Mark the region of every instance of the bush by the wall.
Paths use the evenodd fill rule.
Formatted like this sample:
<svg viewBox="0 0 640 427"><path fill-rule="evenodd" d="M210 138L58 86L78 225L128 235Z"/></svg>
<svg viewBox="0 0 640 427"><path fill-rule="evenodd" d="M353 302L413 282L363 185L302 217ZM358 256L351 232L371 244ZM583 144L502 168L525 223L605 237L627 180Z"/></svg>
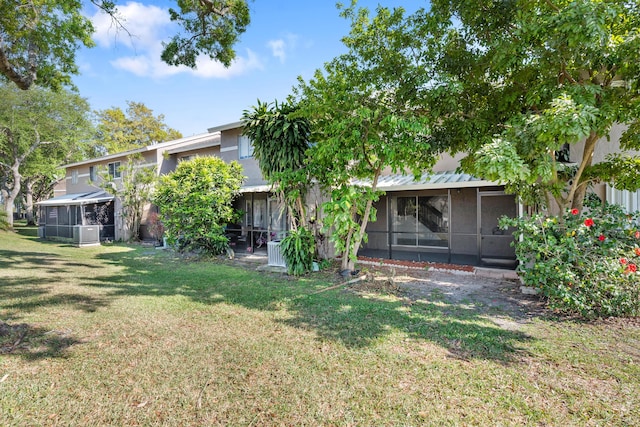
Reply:
<svg viewBox="0 0 640 427"><path fill-rule="evenodd" d="M290 232L280 243L280 248L287 265L289 274L298 275L304 274L312 271L315 251L315 240L312 232L302 227Z"/></svg>
<svg viewBox="0 0 640 427"><path fill-rule="evenodd" d="M561 217L547 217L540 215L524 218L502 220L502 226L516 226L516 254L520 263L518 270L525 284L539 290L548 300L550 307L565 313L575 313L587 318L615 316L640 316L640 238L639 213L627 214L618 206L600 203L596 201L586 201L584 213L575 209L567 212Z"/></svg>
<svg viewBox="0 0 640 427"><path fill-rule="evenodd" d="M214 255L224 253L228 246L228 240L225 236L225 225L234 218L233 200L238 194L243 179L242 168L237 162L226 163L217 157L197 157L191 160L180 162L174 171L161 177L154 200L160 211L168 244L177 245L180 250L192 250Z"/></svg>

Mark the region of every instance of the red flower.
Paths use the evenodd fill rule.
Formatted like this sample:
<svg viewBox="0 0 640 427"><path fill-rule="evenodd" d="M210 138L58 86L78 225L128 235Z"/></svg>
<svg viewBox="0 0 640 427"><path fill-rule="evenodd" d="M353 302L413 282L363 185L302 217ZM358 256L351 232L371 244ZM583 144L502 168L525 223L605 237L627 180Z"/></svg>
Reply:
<svg viewBox="0 0 640 427"><path fill-rule="evenodd" d="M620 262L623 265L628 263L626 262L628 262L626 258L622 258L621 257Z"/></svg>
<svg viewBox="0 0 640 427"><path fill-rule="evenodd" d="M572 216L573 215L577 215L579 214L579 210L577 208L573 208L571 211Z"/></svg>
<svg viewBox="0 0 640 427"><path fill-rule="evenodd" d="M586 220L585 218L584 224L585 226L590 227L594 225L594 222L592 218L587 218Z"/></svg>
<svg viewBox="0 0 640 427"><path fill-rule="evenodd" d="M640 238L640 231L636 231L635 233L635 237L636 239Z"/></svg>
<svg viewBox="0 0 640 427"><path fill-rule="evenodd" d="M627 270L628 268L628 271L632 272L636 272L637 270L637 266L634 264L629 264Z"/></svg>
<svg viewBox="0 0 640 427"><path fill-rule="evenodd" d="M640 256L640 249L639 247L635 247L634 250L636 255L639 256Z"/></svg>
<svg viewBox="0 0 640 427"><path fill-rule="evenodd" d="M605 236L601 234L598 238L600 240L598 241L603 241L607 238Z"/></svg>

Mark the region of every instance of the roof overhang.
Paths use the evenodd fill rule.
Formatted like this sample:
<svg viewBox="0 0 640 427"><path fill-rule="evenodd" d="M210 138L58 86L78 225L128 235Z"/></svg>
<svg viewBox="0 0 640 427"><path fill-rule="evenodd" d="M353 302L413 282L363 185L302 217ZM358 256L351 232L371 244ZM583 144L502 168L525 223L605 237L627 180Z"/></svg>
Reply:
<svg viewBox="0 0 640 427"><path fill-rule="evenodd" d="M238 122L233 122L210 128L206 129L211 133L216 132L220 132L243 127L245 122L243 121L236 121Z"/></svg>
<svg viewBox="0 0 640 427"><path fill-rule="evenodd" d="M269 184L265 185L263 185L247 186L241 187L239 191L241 193L260 193L271 192L273 188L273 186Z"/></svg>
<svg viewBox="0 0 640 427"><path fill-rule="evenodd" d="M378 181L377 188L379 190L388 192L395 191L410 191L423 190L446 189L471 188L480 187L498 186L501 184L480 179L468 174L446 171L428 174L424 174L416 179L413 175L394 174L381 176ZM361 186L371 186L371 180L354 180L351 184Z"/></svg>
<svg viewBox="0 0 640 427"><path fill-rule="evenodd" d="M70 194L56 197L36 203L36 205L43 206L58 206L81 205L100 203L114 200L114 196L104 191L94 191L94 192Z"/></svg>

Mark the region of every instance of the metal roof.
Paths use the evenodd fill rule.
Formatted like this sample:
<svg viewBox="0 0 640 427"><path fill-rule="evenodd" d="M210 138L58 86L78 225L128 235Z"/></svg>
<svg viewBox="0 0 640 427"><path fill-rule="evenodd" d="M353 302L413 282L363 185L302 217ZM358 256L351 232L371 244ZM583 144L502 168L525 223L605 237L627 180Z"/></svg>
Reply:
<svg viewBox="0 0 640 427"><path fill-rule="evenodd" d="M273 186L269 184L265 185L244 186L240 188L240 193L256 193L267 192L271 192L273 188Z"/></svg>
<svg viewBox="0 0 640 427"><path fill-rule="evenodd" d="M114 196L104 191L101 190L97 191L83 193L69 194L52 198L44 201L35 203L40 206L56 206L79 205L94 204L113 200Z"/></svg>
<svg viewBox="0 0 640 427"><path fill-rule="evenodd" d="M451 171L442 171L444 172L425 173L417 179L414 175L398 174L384 175L379 178L377 189L385 191L403 191L433 189L440 189L478 187L495 186L500 184L493 182L480 179L468 174ZM351 184L362 186L371 186L371 180L354 180Z"/></svg>

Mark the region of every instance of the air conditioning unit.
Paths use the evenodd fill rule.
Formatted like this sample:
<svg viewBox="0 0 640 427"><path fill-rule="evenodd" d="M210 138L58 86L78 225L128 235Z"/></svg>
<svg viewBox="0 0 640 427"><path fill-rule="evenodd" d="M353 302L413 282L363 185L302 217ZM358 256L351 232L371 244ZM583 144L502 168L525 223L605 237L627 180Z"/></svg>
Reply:
<svg viewBox="0 0 640 427"><path fill-rule="evenodd" d="M73 241L75 245L80 247L85 246L100 245L100 225L77 225L73 227Z"/></svg>
<svg viewBox="0 0 640 427"><path fill-rule="evenodd" d="M286 263L280 249L280 241L269 241L267 243L268 265L271 266L286 267Z"/></svg>

